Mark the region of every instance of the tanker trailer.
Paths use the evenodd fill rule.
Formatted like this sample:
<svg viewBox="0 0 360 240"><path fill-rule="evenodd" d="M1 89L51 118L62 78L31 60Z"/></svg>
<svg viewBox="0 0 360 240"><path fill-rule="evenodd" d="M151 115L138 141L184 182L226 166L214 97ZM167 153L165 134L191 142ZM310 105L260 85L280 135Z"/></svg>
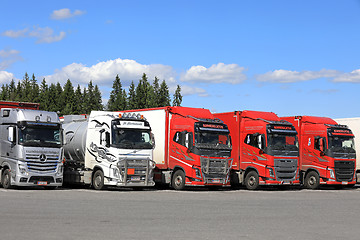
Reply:
<svg viewBox="0 0 360 240"><path fill-rule="evenodd" d="M89 117L85 115L72 115L64 116L63 121L63 127L65 136L64 155L65 160L64 167L64 184L77 184L92 185L94 189L99 190L107 186L138 187L154 186L153 175L153 171L155 164L153 157L154 140L149 123L143 116L129 113L98 111L92 111Z"/></svg>

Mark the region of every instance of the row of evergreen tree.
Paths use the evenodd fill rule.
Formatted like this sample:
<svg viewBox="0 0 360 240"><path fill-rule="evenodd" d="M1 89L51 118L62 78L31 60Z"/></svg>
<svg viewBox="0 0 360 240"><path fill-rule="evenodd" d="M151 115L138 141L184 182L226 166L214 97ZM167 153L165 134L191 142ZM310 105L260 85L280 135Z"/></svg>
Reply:
<svg viewBox="0 0 360 240"><path fill-rule="evenodd" d="M88 114L93 110L102 110L117 111L133 109L138 109L156 107L171 106L171 100L168 87L164 79L161 83L156 76L151 86L145 73L144 72L136 87L133 80L127 92L123 88L119 75L115 77L109 99L106 105L102 105L102 97L98 85L94 85L91 80L86 87L81 89L79 83L75 89L69 78L62 88L60 82L48 84L44 78L39 86L34 73L31 78L26 72L22 80L15 83L14 79L8 84L2 84L0 91L0 99L7 101L31 102L40 103L40 109L48 111L54 111L60 113L60 115L77 114ZM180 106L182 101L181 89L178 85L173 97L172 106Z"/></svg>

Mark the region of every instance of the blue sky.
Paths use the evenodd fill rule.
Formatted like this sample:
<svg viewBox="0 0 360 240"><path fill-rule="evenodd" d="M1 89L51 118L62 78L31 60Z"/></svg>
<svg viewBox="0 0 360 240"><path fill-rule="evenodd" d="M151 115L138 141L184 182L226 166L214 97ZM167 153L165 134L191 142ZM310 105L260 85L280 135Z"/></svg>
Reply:
<svg viewBox="0 0 360 240"><path fill-rule="evenodd" d="M207 108L214 112L222 112L238 110L249 110L272 111L280 116L297 115L313 115L337 118L348 117L360 117L360 1L351 0L341 1L334 0L318 1L226 1L142 1L138 0L126 1L16 1L0 0L0 84L10 83L11 79L21 80L26 72L30 75L35 74L39 83L44 78L49 82L59 82L63 84L68 78L76 85L86 86L90 79L101 88L105 103L115 77L118 73L124 87L128 87L132 80L138 81L143 73L147 74L151 83L156 75L161 80L166 79L172 94L178 84L182 87L183 106Z"/></svg>

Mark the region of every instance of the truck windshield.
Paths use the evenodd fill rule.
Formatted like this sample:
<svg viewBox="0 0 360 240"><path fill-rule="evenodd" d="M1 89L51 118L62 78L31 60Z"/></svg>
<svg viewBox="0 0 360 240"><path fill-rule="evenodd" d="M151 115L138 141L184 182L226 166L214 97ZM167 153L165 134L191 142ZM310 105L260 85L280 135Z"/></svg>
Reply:
<svg viewBox="0 0 360 240"><path fill-rule="evenodd" d="M199 148L218 149L223 149L230 150L231 148L231 143L228 131L196 131L195 134L195 146Z"/></svg>
<svg viewBox="0 0 360 240"><path fill-rule="evenodd" d="M272 134L268 134L268 142L267 147L269 152L270 151L271 155L284 155L296 156L298 153L298 143L297 136L293 134L289 134L283 133L285 134L278 133L274 133Z"/></svg>
<svg viewBox="0 0 360 240"><path fill-rule="evenodd" d="M31 146L54 147L60 147L62 144L61 130L59 124L37 123L27 123L27 124L19 126L19 133L18 131L19 139L19 144L27 146Z"/></svg>
<svg viewBox="0 0 360 240"><path fill-rule="evenodd" d="M151 149L153 145L151 135L151 131L146 129L136 129L125 128L121 129L116 129L112 131L112 145L119 148L130 149Z"/></svg>
<svg viewBox="0 0 360 240"><path fill-rule="evenodd" d="M329 136L328 141L328 146L329 150L335 153L355 153L355 148L354 141L353 137L347 136Z"/></svg>

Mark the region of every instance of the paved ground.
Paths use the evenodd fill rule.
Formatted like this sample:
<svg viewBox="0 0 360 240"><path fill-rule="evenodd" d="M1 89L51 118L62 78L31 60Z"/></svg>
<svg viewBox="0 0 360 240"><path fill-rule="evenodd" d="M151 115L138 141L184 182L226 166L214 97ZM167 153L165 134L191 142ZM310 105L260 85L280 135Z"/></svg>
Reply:
<svg viewBox="0 0 360 240"><path fill-rule="evenodd" d="M179 192L171 190L151 190L135 191L127 189L113 189L105 191L96 191L88 189L68 189L46 190L36 189L6 190L0 187L0 229L1 239L135 239L278 239L306 239L360 239L360 227L359 223L360 205L360 188L338 190L332 189L314 190L283 190L267 189L259 191L235 190L227 190L210 191L206 189L193 189Z"/></svg>

